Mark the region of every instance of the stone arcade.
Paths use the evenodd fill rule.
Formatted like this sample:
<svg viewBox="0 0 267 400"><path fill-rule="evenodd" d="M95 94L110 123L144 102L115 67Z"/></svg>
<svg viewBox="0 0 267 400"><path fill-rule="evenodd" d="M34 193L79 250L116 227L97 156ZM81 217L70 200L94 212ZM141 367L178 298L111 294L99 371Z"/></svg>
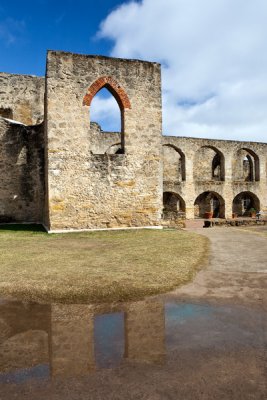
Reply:
<svg viewBox="0 0 267 400"><path fill-rule="evenodd" d="M203 217L206 211L212 211L215 218L232 218L233 213L239 216L247 215L251 209L267 211L267 144L262 143L201 139L185 137L162 136L161 113L161 71L158 63L83 55L54 51L48 51L46 78L0 73L0 222L29 222L42 223L50 231L77 229L92 229L134 227L158 227L169 221L177 221L181 218ZM107 88L115 98L121 110L121 133L102 132L98 124L90 122L90 104L96 93L103 88Z"/></svg>

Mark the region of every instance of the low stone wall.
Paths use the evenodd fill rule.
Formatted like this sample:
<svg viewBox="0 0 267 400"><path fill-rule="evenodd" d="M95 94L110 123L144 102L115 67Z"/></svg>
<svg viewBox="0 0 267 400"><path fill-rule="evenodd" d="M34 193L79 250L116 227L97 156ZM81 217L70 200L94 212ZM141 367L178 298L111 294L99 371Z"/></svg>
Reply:
<svg viewBox="0 0 267 400"><path fill-rule="evenodd" d="M209 221L211 224L211 226L221 227L230 226L228 227L235 226L233 227L240 226L258 226L267 225L267 219L259 219L261 220L253 219L220 219L216 220L210 219L212 220L203 220L205 221Z"/></svg>

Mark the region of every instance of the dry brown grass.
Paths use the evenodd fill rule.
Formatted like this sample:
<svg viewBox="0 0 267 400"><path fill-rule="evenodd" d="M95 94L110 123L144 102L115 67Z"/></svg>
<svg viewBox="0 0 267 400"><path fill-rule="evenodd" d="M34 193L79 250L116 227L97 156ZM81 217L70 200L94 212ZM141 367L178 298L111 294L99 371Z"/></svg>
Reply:
<svg viewBox="0 0 267 400"><path fill-rule="evenodd" d="M0 233L0 296L12 296L17 298L38 301L79 302L88 302L97 303L102 302L136 300L149 295L165 292L189 281L206 257L208 246L208 241L205 237L188 232L173 230L150 230L118 231L51 235L41 232L6 230L1 228Z"/></svg>

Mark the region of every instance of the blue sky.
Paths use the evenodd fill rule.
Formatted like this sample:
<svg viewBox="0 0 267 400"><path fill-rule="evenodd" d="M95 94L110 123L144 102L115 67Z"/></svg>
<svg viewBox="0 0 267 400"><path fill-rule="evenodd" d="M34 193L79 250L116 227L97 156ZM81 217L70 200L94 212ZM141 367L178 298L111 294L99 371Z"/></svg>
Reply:
<svg viewBox="0 0 267 400"><path fill-rule="evenodd" d="M44 75L46 50L50 49L89 54L99 54L125 58L135 58L161 62L162 66L163 132L168 135L231 139L266 142L267 132L267 1L263 0L134 0L68 0L62 1L38 0L32 1L0 0L0 71L5 72ZM106 120L111 127L115 118L117 105L106 97L95 100L94 116L100 116L105 109Z"/></svg>
<svg viewBox="0 0 267 400"><path fill-rule="evenodd" d="M17 0L0 0L0 71L5 72L44 75L45 71L45 57L47 49L60 50L89 54L97 54L108 55L111 49L111 42L108 40L96 40L95 35L99 28L99 23L116 7L123 1L113 0L67 0L63 1L39 0L27 0L23 1Z"/></svg>

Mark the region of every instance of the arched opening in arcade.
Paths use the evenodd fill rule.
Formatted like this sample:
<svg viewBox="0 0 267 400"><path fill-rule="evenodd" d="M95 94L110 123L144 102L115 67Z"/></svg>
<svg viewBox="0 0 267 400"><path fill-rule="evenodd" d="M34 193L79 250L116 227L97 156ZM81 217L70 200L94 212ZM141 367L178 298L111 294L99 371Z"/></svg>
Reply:
<svg viewBox="0 0 267 400"><path fill-rule="evenodd" d="M246 148L242 148L237 151L236 155L233 159L233 180L236 181L247 182L260 181L260 170L259 157L255 152L250 149Z"/></svg>
<svg viewBox="0 0 267 400"><path fill-rule="evenodd" d="M163 145L163 178L164 182L172 182L172 183L184 181L186 180L185 157L184 153L178 148L170 144L165 144L167 145Z"/></svg>
<svg viewBox="0 0 267 400"><path fill-rule="evenodd" d="M260 201L258 197L253 193L248 191L245 191L240 193L234 198L232 207L233 213L240 217L249 217L253 214L254 214L258 211L260 211Z"/></svg>
<svg viewBox="0 0 267 400"><path fill-rule="evenodd" d="M170 192L164 192L163 195L163 215L164 219L168 219L179 218L184 219L186 214L186 207L185 202L181 196L176 193Z"/></svg>
<svg viewBox="0 0 267 400"><path fill-rule="evenodd" d="M224 156L221 151L216 148L212 146L202 146L196 153L194 159L194 166L193 173L195 181L200 181L204 182L211 181L225 181L225 160Z"/></svg>
<svg viewBox="0 0 267 400"><path fill-rule="evenodd" d="M216 218L224 218L225 216L225 202L223 198L217 193L209 191L208 191L201 193L196 199L194 205L194 212L195 218L205 218L209 217Z"/></svg>

